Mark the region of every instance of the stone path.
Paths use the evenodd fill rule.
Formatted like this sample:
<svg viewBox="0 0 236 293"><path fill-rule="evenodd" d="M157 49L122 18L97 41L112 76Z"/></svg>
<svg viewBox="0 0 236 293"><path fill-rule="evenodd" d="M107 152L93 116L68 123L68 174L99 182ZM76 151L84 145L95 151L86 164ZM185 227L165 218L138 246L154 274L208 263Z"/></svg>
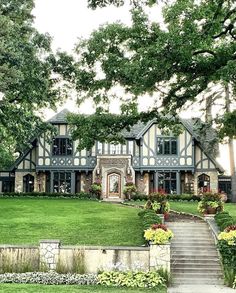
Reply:
<svg viewBox="0 0 236 293"><path fill-rule="evenodd" d="M204 221L198 218L174 215L174 219L170 218L166 223L171 230L173 231L175 236L171 244L171 271L173 278L173 287L168 288L168 293L214 293L223 292L228 293L232 292L236 293L236 290L228 288L223 285L223 275L218 253L215 244L213 236L208 224Z"/></svg>

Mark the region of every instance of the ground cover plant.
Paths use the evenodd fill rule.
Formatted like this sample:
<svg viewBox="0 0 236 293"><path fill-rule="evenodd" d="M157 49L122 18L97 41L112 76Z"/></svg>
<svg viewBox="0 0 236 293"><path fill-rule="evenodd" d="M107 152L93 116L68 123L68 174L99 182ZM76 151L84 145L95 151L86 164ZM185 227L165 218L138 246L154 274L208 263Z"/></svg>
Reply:
<svg viewBox="0 0 236 293"><path fill-rule="evenodd" d="M38 244L40 239L60 239L63 244L100 245L142 245L144 242L142 235L142 226L141 221L138 216L139 209L107 203L101 203L96 201L69 199L11 199L0 199L0 244Z"/></svg>

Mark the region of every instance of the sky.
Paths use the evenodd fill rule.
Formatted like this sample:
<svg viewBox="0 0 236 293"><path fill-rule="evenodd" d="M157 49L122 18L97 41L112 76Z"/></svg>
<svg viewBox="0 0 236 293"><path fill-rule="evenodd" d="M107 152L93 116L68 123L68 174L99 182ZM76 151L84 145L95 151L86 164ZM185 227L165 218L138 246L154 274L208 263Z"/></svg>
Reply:
<svg viewBox="0 0 236 293"><path fill-rule="evenodd" d="M92 31L96 29L101 25L118 21L129 25L131 21L128 5L118 8L111 6L105 8L93 10L87 8L87 0L35 0L35 8L32 13L35 15L35 27L42 33L49 33L53 38L52 45L53 51L60 50L70 52L72 52L76 42L81 38L88 38ZM219 163L229 172L229 166L228 149L227 145L220 145L220 156L218 159ZM146 11L151 19L155 21L162 22L161 10L160 6ZM76 109L75 97L71 97L66 103L58 107L58 111L66 107L70 110ZM88 114L92 112L92 106L90 102L86 102L80 107L79 112ZM152 100L150 97L146 96L141 99L142 110L146 109L151 106ZM182 114L185 117L193 116L195 117L201 115L197 108ZM55 114L51 109L44 112L46 118L49 118ZM114 101L111 107L111 111L116 112L117 106L117 101Z"/></svg>

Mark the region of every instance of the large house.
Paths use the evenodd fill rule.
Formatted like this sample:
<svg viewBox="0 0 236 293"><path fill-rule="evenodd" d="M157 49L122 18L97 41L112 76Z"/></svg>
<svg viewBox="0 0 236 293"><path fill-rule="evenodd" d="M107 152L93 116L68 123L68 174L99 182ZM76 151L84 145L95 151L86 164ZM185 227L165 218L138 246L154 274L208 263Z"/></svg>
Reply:
<svg viewBox="0 0 236 293"><path fill-rule="evenodd" d="M218 175L224 171L216 161L212 154L206 151L194 132L194 120L181 120L185 130L177 137L163 135L155 121L151 121L147 124L139 123L133 127L130 132L124 131L126 144L110 144L97 142L91 150L77 151L78 141L72 141L66 117L68 110L63 110L48 121L57 127L58 135L52 139L52 143L47 141L44 134L34 140L30 148L21 155L9 171L0 173L0 192L12 191L21 192L66 192L73 193L83 191L88 192L93 181L102 180L102 198L123 198L123 191L126 181L133 181L141 193L147 194L155 190L162 190L168 193L197 193L209 190L218 191Z"/></svg>

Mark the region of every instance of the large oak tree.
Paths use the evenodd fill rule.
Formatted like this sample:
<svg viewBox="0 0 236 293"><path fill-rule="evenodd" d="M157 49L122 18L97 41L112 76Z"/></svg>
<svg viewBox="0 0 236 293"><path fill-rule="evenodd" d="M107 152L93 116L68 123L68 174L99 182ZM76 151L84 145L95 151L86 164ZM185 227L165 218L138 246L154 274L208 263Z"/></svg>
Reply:
<svg viewBox="0 0 236 293"><path fill-rule="evenodd" d="M48 125L42 122L40 118L35 114L37 110L43 107L50 107L54 105L60 96L55 88L57 80L52 75L52 71L50 59L52 53L50 47L51 40L49 36L41 34L33 27L33 19L32 10L34 6L32 0L27 0L23 1L17 0L0 0L0 169L9 165L13 158L14 151L20 152L25 148L26 144L32 137L36 133L46 129Z"/></svg>

